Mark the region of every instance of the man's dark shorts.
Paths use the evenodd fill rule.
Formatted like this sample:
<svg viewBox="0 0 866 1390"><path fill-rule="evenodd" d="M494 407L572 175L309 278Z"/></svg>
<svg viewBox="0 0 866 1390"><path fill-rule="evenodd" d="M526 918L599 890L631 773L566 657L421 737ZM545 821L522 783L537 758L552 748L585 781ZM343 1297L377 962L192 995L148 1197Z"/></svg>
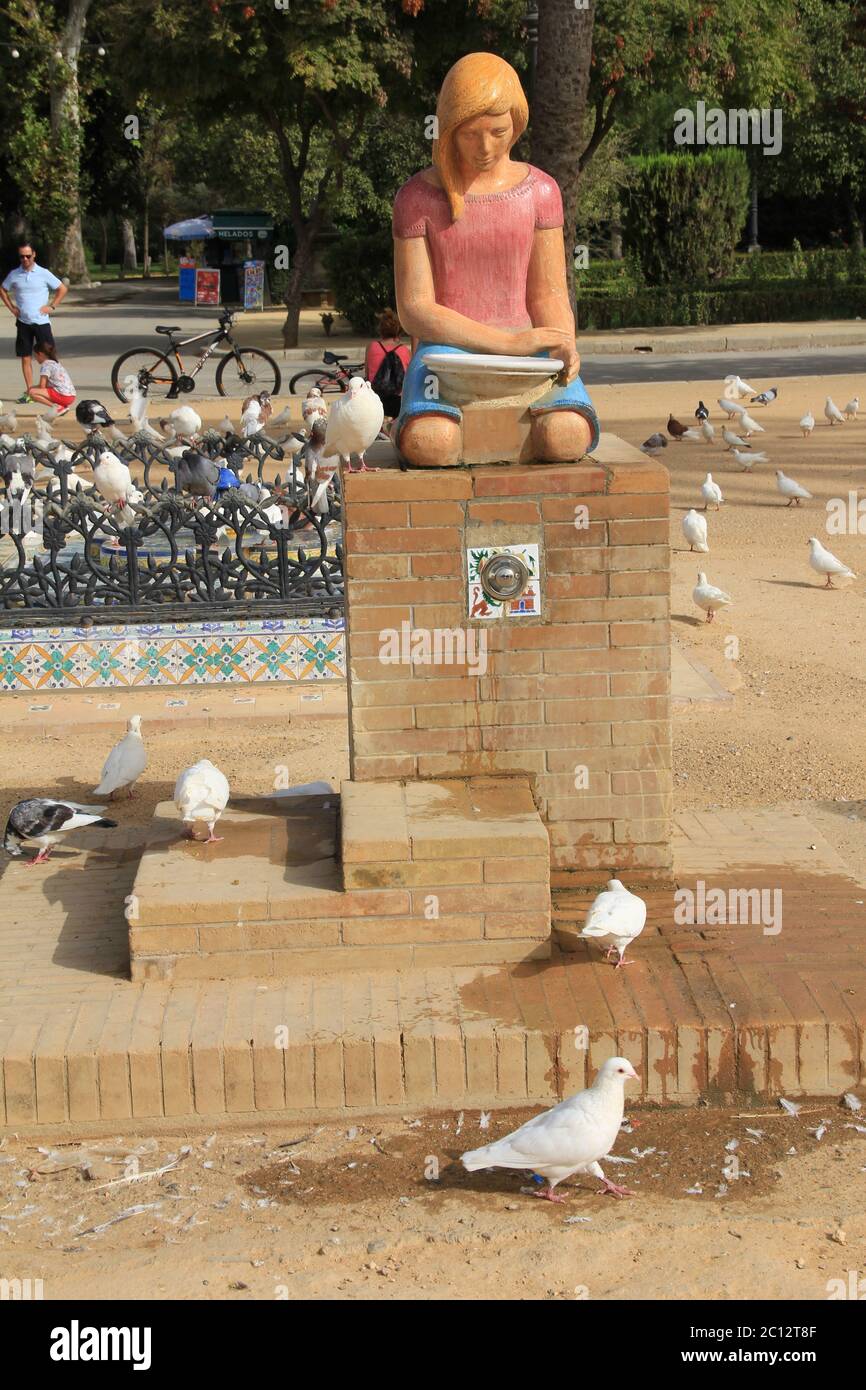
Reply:
<svg viewBox="0 0 866 1390"><path fill-rule="evenodd" d="M42 324L32 324L23 322L19 319L17 323L17 328L15 354L18 358L30 357L37 345L55 346L55 341L50 323Z"/></svg>

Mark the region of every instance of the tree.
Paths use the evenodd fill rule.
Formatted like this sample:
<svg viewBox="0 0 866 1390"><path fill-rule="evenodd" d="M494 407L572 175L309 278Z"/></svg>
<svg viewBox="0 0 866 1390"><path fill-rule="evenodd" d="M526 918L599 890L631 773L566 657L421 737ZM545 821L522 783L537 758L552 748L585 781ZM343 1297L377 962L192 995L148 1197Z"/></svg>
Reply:
<svg viewBox="0 0 866 1390"><path fill-rule="evenodd" d="M223 4L217 0L118 0L113 11L114 37L132 90L147 88L170 109L195 110L204 125L218 114L232 117L239 131L249 126L267 133L278 168L282 196L294 235L294 254L285 299L287 311L283 332L286 347L296 345L301 295L330 198L352 163L366 118L386 105L390 95L405 84L411 70L410 19L399 6L375 0L297 0L289 8Z"/></svg>
<svg viewBox="0 0 866 1390"><path fill-rule="evenodd" d="M580 163L577 153L583 146L583 132L589 82L596 0L589 0L586 8L577 8L573 0L539 0L537 57L531 108L531 160L557 180L563 197L566 250L568 256L578 218Z"/></svg>
<svg viewBox="0 0 866 1390"><path fill-rule="evenodd" d="M89 282L82 236L81 178L82 112L79 84L79 62L91 0L70 0L54 5L45 0L10 0L6 14L12 31L26 52L26 69L20 81L23 98L18 122L9 139L11 159L18 165L23 211L46 238L50 258L56 272L82 284Z"/></svg>

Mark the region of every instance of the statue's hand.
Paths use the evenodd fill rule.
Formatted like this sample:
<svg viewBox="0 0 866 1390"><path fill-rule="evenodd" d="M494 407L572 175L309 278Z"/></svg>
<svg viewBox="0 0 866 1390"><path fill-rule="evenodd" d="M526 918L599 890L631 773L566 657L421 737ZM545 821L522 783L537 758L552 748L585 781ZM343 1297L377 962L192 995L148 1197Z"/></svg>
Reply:
<svg viewBox="0 0 866 1390"><path fill-rule="evenodd" d="M543 351L549 351L552 356L560 358L564 364L561 376L564 382L569 382L578 375L580 368L580 357L576 347L574 335L563 330L551 328L531 328L514 334L514 355L534 356Z"/></svg>

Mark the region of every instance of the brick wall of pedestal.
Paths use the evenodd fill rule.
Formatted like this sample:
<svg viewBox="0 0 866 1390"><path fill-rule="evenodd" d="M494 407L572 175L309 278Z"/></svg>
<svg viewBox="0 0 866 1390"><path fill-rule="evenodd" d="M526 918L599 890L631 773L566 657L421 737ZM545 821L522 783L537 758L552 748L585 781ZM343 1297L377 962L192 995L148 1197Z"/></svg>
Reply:
<svg viewBox="0 0 866 1390"><path fill-rule="evenodd" d="M571 466L497 465L451 470L382 471L344 476L351 777L357 781L527 774L550 837L553 886L594 885L619 870L633 886L670 878L671 753L670 744L668 470L614 436L605 435L592 459ZM541 547L542 616L469 623L467 617L466 546L534 542ZM486 671L473 674L467 666L391 664L382 660L383 633L400 632L403 622L413 630L480 627L487 633ZM579 506L588 510L588 526L574 524Z"/></svg>

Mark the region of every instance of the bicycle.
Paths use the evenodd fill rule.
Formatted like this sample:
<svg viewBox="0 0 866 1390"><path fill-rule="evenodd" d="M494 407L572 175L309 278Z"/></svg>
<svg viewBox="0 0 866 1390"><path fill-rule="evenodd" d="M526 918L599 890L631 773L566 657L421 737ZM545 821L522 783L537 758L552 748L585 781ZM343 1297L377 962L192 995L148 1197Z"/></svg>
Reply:
<svg viewBox="0 0 866 1390"><path fill-rule="evenodd" d="M142 391L147 394L165 393L168 400L195 390L195 379L213 353L225 342L232 350L222 356L216 370L216 386L220 395L251 394L253 386L276 397L281 387L281 372L275 360L260 348L239 348L230 332L234 321L234 311L226 308L218 316L219 327L185 339L177 339L180 327L159 325L154 331L169 338L167 352L144 347L130 349L116 360L111 371L111 385L118 399L125 400L122 385L124 378L134 374ZM180 349L208 339L213 340L200 351L190 371L186 372Z"/></svg>
<svg viewBox="0 0 866 1390"><path fill-rule="evenodd" d="M363 362L350 364L345 367L341 364L348 361L347 355L338 355L326 350L323 354L323 360L326 365L333 367L332 371L323 371L317 368L304 370L291 378L289 385L289 394L296 394L299 383L304 382L307 391L315 387L319 388L323 394L343 393L347 391L349 383L353 375L363 375L364 366Z"/></svg>

